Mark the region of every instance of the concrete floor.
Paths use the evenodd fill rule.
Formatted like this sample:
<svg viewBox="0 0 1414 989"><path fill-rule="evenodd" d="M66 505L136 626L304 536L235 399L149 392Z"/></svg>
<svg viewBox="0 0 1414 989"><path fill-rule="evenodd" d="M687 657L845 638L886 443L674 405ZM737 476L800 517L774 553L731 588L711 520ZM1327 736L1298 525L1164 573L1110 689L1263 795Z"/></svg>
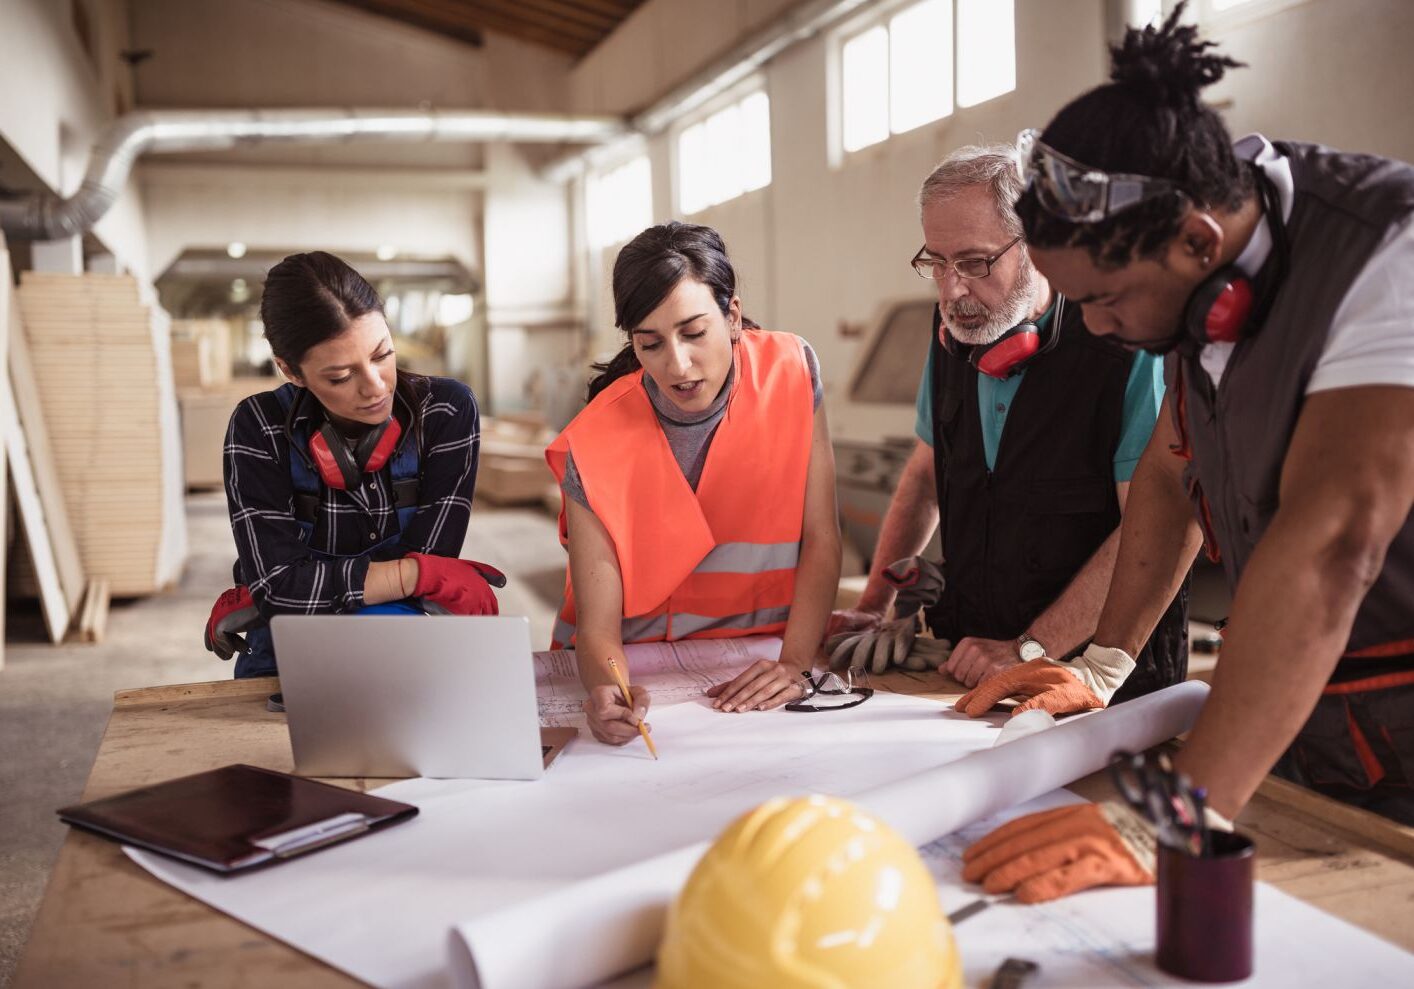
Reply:
<svg viewBox="0 0 1414 989"><path fill-rule="evenodd" d="M234 551L223 494L190 495L187 502L191 553L181 583L168 593L112 605L103 644L49 646L37 610L18 603L8 610L3 670L0 674L0 844L0 987L8 983L20 956L65 830L53 812L79 799L103 732L115 690L229 678L232 667L204 650L200 634L214 598L229 585ZM536 648L546 648L563 581L564 553L556 541L554 519L535 509L494 509L477 505L463 555L496 564L508 573L508 587L498 594L503 613L529 615Z"/></svg>

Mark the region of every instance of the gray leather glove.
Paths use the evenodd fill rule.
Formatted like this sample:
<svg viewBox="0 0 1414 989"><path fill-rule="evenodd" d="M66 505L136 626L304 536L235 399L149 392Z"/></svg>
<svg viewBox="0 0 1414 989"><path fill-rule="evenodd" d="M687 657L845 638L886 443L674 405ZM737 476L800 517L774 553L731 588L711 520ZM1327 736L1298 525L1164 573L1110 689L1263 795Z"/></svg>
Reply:
<svg viewBox="0 0 1414 989"><path fill-rule="evenodd" d="M882 573L883 578L897 593L894 613L900 618L914 616L919 610L932 606L940 600L945 584L944 576L939 565L920 556L916 556L896 561L888 566Z"/></svg>
<svg viewBox="0 0 1414 989"><path fill-rule="evenodd" d="M826 643L830 669L836 671L859 668L874 674L882 674L892 666L918 672L937 668L947 661L952 646L948 641L919 637L920 622L916 614L909 617L887 622L875 629L840 634L832 637Z"/></svg>

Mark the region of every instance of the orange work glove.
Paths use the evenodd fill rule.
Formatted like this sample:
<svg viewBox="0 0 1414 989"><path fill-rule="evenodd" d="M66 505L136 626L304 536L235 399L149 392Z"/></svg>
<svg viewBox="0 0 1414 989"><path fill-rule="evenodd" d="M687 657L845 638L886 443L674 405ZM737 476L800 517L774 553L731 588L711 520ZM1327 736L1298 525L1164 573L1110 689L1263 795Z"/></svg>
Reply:
<svg viewBox="0 0 1414 989"><path fill-rule="evenodd" d="M1125 804L1107 803L1068 806L1027 815L1001 826L964 850L964 880L981 883L988 894L1014 893L1018 902L1030 904L1052 900L1089 888L1106 885L1149 885L1155 882L1155 844L1153 827Z"/></svg>
<svg viewBox="0 0 1414 989"><path fill-rule="evenodd" d="M1104 707L1135 666L1135 660L1122 650L1090 644L1083 654L1068 662L1053 660L1045 657L1027 662L986 679L955 702L954 709L970 717L980 717L1005 698L1016 697L1024 699L1013 711L1013 716L1036 708L1054 715L1075 713Z"/></svg>

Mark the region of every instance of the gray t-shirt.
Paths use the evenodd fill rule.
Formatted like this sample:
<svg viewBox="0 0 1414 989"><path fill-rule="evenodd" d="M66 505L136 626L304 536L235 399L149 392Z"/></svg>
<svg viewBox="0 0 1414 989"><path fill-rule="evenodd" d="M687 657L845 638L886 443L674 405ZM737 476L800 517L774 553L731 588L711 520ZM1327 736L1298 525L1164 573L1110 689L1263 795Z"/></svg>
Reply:
<svg viewBox="0 0 1414 989"><path fill-rule="evenodd" d="M678 464L692 489L697 489L712 439L723 417L736 370L734 364L719 393L711 405L700 413L685 413L663 394L649 375L643 375L643 385ZM561 486L567 496L583 506L590 507L571 452L566 459L565 474ZM823 395L818 359L810 345L802 339L801 345L811 378L814 408L819 409Z"/></svg>

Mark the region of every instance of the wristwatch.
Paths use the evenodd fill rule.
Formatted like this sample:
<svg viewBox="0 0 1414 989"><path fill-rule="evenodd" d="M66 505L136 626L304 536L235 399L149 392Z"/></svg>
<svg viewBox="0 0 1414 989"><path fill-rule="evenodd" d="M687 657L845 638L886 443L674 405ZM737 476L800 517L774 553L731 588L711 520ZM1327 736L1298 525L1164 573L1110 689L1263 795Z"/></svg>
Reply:
<svg viewBox="0 0 1414 989"><path fill-rule="evenodd" d="M1042 658L1046 655L1046 649L1040 642L1031 636L1029 632L1024 632L1016 640L1018 654L1023 663Z"/></svg>

